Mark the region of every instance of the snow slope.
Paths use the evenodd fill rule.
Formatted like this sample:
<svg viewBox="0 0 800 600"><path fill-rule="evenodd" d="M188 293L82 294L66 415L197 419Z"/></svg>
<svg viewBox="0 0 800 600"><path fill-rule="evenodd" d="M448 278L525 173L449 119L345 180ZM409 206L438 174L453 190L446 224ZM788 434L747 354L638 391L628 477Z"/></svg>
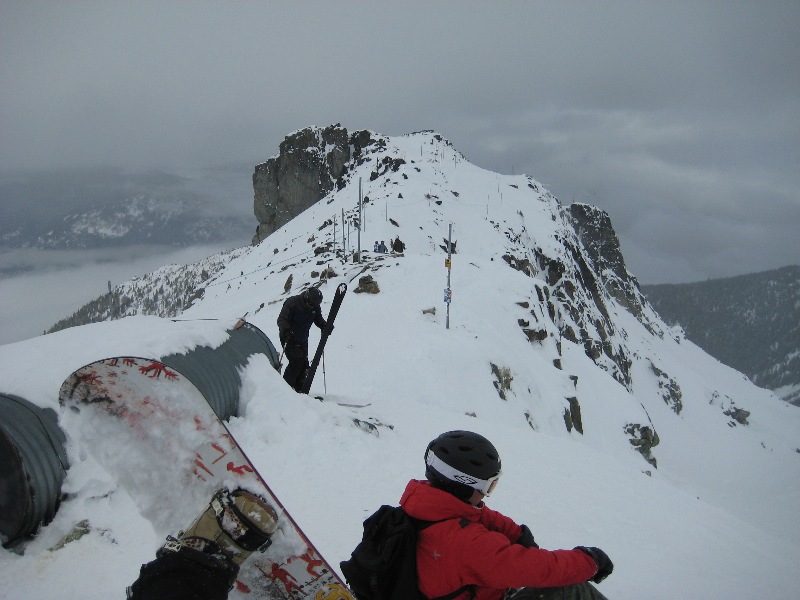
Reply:
<svg viewBox="0 0 800 600"><path fill-rule="evenodd" d="M573 272L575 235L558 201L531 178L502 176L473 166L437 135L425 132L385 140L366 161L351 168L347 185L304 212L258 246L233 252L205 283L205 292L177 321L144 315L76 328L0 347L0 390L58 410L57 392L65 377L84 364L115 354L158 356L225 341L225 331L243 314L276 342L275 320L283 300L319 278L311 274L329 266L337 273L322 285L325 308L339 282L351 285L312 390L338 402L371 405L353 409L290 392L264 357L253 357L243 373L240 414L229 423L238 440L297 521L333 565L346 558L361 536L361 521L383 503L396 503L408 479L423 476L422 454L429 440L447 429L471 429L490 438L503 459L503 479L488 504L529 526L543 548L599 545L615 560L615 573L599 587L611 599L795 598L792 572L800 557L800 520L796 515L800 489L799 412L712 358L665 325L647 304L637 318L604 290L591 301L585 272ZM54 520L18 553L0 552L0 598L118 598L169 532L145 520L115 474L101 467L68 433L72 465L63 490L68 494ZM359 265L316 250L333 241L333 217L337 217L337 246L341 246L342 210L349 222L357 212L359 177L369 202L364 208L362 247L399 235L407 247L404 255L366 255ZM548 283L549 270L511 268L502 255L534 257L537 252L568 266L563 280L575 284L572 294L561 295L555 320L539 295L567 289ZM586 346L563 337L580 322L587 336L600 327L607 332L612 355L629 359L627 378L607 353L592 357ZM658 433L655 469L631 445L630 424L649 426ZM449 330L442 296L447 277L441 245L452 222L457 246L450 279L453 292ZM82 519L89 519L92 532L56 551L49 550ZM583 434L564 425L570 397L580 403ZM380 286L380 294L354 293L362 276L371 275ZM541 343L527 338L520 321L547 332ZM381 166L383 156L405 158L397 172ZM750 411L747 426L728 415L733 407ZM679 411L675 395L664 395L670 381L681 389ZM491 367L511 377L504 388ZM598 272L598 279L606 284L615 274ZM357 232L350 230L349 250L353 249ZM137 492L159 498L157 489Z"/></svg>

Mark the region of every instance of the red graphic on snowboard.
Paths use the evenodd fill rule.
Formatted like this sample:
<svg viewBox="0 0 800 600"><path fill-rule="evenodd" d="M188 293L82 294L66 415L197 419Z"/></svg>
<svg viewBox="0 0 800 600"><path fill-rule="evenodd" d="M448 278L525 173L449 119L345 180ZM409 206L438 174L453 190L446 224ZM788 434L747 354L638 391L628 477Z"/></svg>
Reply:
<svg viewBox="0 0 800 600"><path fill-rule="evenodd" d="M168 476L161 471L174 472L174 477L198 497L210 499L220 487L234 485L248 489L267 499L279 515L279 535L287 538L283 553L290 552L287 548L304 548L297 554L280 555L279 544L275 544L262 554L256 553L244 564L230 598L260 598L292 600L353 600L352 596L330 566L319 554L276 497L197 388L176 370L156 360L131 357L116 357L87 365L66 379L60 390L60 402L73 408L97 425L97 432L82 431L89 438L95 434L98 439L85 439L90 451L97 445L108 444L108 439L133 440L126 447L126 452L141 452L142 461L119 461L108 466L120 471L138 464L153 464L152 473L130 472L130 477ZM175 531L186 524L181 522L168 525ZM134 485L128 491L134 497L140 489ZM113 460L101 452L96 458Z"/></svg>

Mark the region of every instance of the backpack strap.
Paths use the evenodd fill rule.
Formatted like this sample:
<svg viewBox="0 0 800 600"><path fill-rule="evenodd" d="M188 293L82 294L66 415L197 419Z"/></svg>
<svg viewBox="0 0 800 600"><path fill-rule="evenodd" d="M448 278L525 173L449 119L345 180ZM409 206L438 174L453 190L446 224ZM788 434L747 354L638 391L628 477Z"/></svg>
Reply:
<svg viewBox="0 0 800 600"><path fill-rule="evenodd" d="M446 595L435 598L429 600L452 600L467 591L471 591L470 592L469 600L475 599L476 594L476 588L477 586L473 584L462 586L462 587Z"/></svg>
<svg viewBox="0 0 800 600"><path fill-rule="evenodd" d="M476 595L476 590L477 586L474 584L467 584L445 595L429 599L426 600L453 600L468 590L470 593L469 600L473 600ZM438 523L444 522L451 519L447 519L442 521L425 521L408 517L416 526L418 532ZM472 522L465 518L460 518L458 521L459 525L462 529L471 524ZM421 592L420 593L421 598L425 598Z"/></svg>

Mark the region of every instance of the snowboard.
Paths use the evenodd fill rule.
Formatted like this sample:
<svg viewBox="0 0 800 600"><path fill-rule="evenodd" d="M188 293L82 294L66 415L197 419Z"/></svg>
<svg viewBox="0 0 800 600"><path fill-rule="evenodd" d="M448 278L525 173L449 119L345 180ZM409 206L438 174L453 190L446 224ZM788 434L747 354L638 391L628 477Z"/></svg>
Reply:
<svg viewBox="0 0 800 600"><path fill-rule="evenodd" d="M312 361L306 373L301 392L307 394L309 393L311 386L324 351L327 340L330 334L323 331L321 335L319 343ZM328 317L326 321L329 326L332 326L336 317L347 290L347 283L340 283L337 287L329 312Z"/></svg>
<svg viewBox="0 0 800 600"><path fill-rule="evenodd" d="M116 478L133 499L142 515L152 523L157 535L176 535L205 510L216 490L243 488L264 498L279 515L279 525L266 552L254 552L242 566L229 598L265 598L275 600L355 600L346 586L287 511L195 385L178 372L155 360L136 357L115 357L94 362L72 373L61 386L58 399L65 408L62 423L81 453L88 452ZM154 560L155 548L152 555L136 557L142 563Z"/></svg>

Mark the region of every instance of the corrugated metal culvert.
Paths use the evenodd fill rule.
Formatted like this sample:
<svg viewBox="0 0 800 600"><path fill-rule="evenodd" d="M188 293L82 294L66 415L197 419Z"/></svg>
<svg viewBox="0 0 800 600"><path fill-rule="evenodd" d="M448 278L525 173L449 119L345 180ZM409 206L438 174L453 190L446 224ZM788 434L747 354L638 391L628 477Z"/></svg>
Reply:
<svg viewBox="0 0 800 600"><path fill-rule="evenodd" d="M240 369L245 367L250 356L260 353L266 355L273 367L278 370L279 355L269 338L257 327L241 320L235 328L228 331L229 339L221 345L215 348L204 346L179 354L173 354L161 358L160 362L179 372L196 386L212 407L217 415L224 420L238 414L239 395L241 384Z"/></svg>
<svg viewBox="0 0 800 600"><path fill-rule="evenodd" d="M39 526L52 520L60 503L61 488L68 465L65 448L66 437L59 427L56 413L51 409L43 409L18 396L0 394L0 537L3 545L8 546L36 532ZM184 353L163 357L160 362L177 371L192 383L209 403L219 417L226 420L238 413L241 382L240 372L253 354L264 354L277 371L279 357L275 347L266 335L253 325L241 320L234 328L228 331L229 338L217 348L199 347ZM77 370L65 383L76 376Z"/></svg>
<svg viewBox="0 0 800 600"><path fill-rule="evenodd" d="M66 439L59 427L55 410L41 408L18 396L0 393L0 535L4 546L8 547L36 532L40 524L49 522L54 517L61 499L61 488L68 465L67 456L64 446Z"/></svg>

